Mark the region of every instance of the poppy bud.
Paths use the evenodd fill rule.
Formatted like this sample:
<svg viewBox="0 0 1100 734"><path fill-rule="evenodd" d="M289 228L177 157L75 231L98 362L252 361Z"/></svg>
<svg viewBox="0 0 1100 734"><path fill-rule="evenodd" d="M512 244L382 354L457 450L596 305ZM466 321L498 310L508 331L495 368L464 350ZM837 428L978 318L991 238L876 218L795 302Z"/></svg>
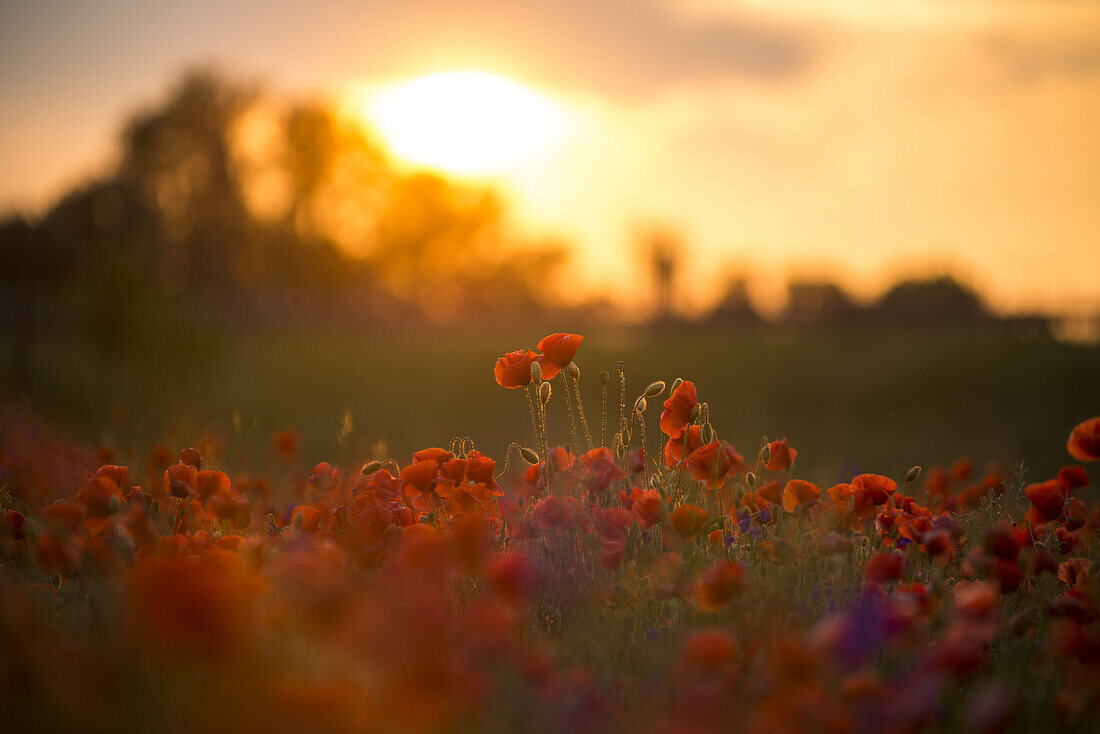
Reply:
<svg viewBox="0 0 1100 734"><path fill-rule="evenodd" d="M579 378L580 374L580 369L575 363L571 361L566 367L566 371L570 377L571 377L575 380Z"/></svg>
<svg viewBox="0 0 1100 734"><path fill-rule="evenodd" d="M541 362L533 361L530 366L530 371L532 382L539 383L542 379L542 371Z"/></svg>
<svg viewBox="0 0 1100 734"><path fill-rule="evenodd" d="M770 461L771 457L771 453L770 444L765 444L761 451L761 458L762 462L766 464Z"/></svg>
<svg viewBox="0 0 1100 734"><path fill-rule="evenodd" d="M549 382L543 382L539 387L539 397L542 403L545 404L549 402L551 395L551 388Z"/></svg>
<svg viewBox="0 0 1100 734"><path fill-rule="evenodd" d="M749 487L755 487L756 481L756 475L752 472L748 472L745 477L747 483Z"/></svg>
<svg viewBox="0 0 1100 734"><path fill-rule="evenodd" d="M712 443L714 439L714 431L709 423L703 426L700 433L700 440L703 445Z"/></svg>
<svg viewBox="0 0 1100 734"><path fill-rule="evenodd" d="M919 465L911 467L906 475L905 480L906 484L915 482L919 477L921 473L922 469Z"/></svg>
<svg viewBox="0 0 1100 734"><path fill-rule="evenodd" d="M628 429L621 432L621 441L623 446L628 446L630 443L632 437L630 432Z"/></svg>
<svg viewBox="0 0 1100 734"><path fill-rule="evenodd" d="M364 476L372 474L380 469L382 465L382 461L374 460L369 462L362 467L361 472Z"/></svg>
<svg viewBox="0 0 1100 734"><path fill-rule="evenodd" d="M159 513L160 506L158 500L153 500L151 505L151 509L154 515Z"/></svg>
<svg viewBox="0 0 1100 734"><path fill-rule="evenodd" d="M644 396L639 397L635 404L634 408L636 413L642 413L646 410L647 402Z"/></svg>
<svg viewBox="0 0 1100 734"><path fill-rule="evenodd" d="M539 459L538 454L532 449L521 446L519 450L522 458L529 464L539 464Z"/></svg>
<svg viewBox="0 0 1100 734"><path fill-rule="evenodd" d="M599 372L599 379L602 384L607 385L610 379L610 375L608 371L604 370Z"/></svg>
<svg viewBox="0 0 1100 734"><path fill-rule="evenodd" d="M678 377L673 381L671 391L674 393L681 385L684 381L683 379Z"/></svg>
<svg viewBox="0 0 1100 734"><path fill-rule="evenodd" d="M689 422L694 423L698 420L701 414L701 408L700 404L695 404L692 408L689 414Z"/></svg>
<svg viewBox="0 0 1100 734"><path fill-rule="evenodd" d="M665 382L657 380L651 383L644 391L644 396L650 398L660 395L665 390Z"/></svg>

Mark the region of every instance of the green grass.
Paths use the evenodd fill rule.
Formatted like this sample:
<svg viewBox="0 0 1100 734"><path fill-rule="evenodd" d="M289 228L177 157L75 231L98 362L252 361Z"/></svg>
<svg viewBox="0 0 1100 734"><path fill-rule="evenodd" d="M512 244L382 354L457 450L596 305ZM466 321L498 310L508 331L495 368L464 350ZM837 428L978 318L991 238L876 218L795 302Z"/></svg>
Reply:
<svg viewBox="0 0 1100 734"><path fill-rule="evenodd" d="M800 468L823 482L855 466L895 475L914 464L946 463L966 451L979 463L998 457L1010 466L1025 459L1033 477L1049 475L1067 460L1061 437L1076 423L1100 411L1100 348L1069 345L1042 338L1022 342L1003 328L902 330L756 328L737 331L697 327L678 330L589 329L577 357L590 425L598 432L600 409L598 372L624 360L631 397L652 380L682 377L696 381L700 399L710 402L714 427L745 454L754 453L762 436L786 437L801 453ZM146 437L158 436L185 445L209 428L249 451L266 446L273 431L289 427L301 432L306 460L358 460L377 450L377 442L400 461L424 445L446 445L453 436L470 436L484 452L500 456L509 441L530 435L526 404L521 392L502 389L493 381L492 364L501 353L537 343L544 329L494 333L465 330L399 333L361 330L332 324L317 328L159 333L122 355L101 357L78 337L40 339L31 357L32 379L29 388L12 386L9 372L0 372L9 399L25 393L34 409L84 442L102 440L141 448ZM551 439L565 444L570 438L559 379L550 414ZM658 403L649 409L650 446L656 448ZM349 410L354 428L341 443L337 435ZM126 423L111 422L112 406L126 406ZM11 346L5 342L0 362L8 370Z"/></svg>

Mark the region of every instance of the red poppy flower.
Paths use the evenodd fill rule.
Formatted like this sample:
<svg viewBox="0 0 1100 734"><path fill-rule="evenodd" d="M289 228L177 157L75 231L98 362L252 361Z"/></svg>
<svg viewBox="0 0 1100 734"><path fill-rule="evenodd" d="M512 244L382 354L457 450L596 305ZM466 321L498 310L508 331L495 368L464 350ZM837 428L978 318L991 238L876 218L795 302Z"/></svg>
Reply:
<svg viewBox="0 0 1100 734"><path fill-rule="evenodd" d="M605 540L617 540L622 538L625 530L634 520L634 515L630 510L619 508L601 508L597 507L592 510L593 525L597 534Z"/></svg>
<svg viewBox="0 0 1100 734"><path fill-rule="evenodd" d="M186 464L193 466L197 469L201 467L201 452L195 448L185 448L181 450L180 458L180 462Z"/></svg>
<svg viewBox="0 0 1100 734"><path fill-rule="evenodd" d="M673 510L670 516L670 521L682 540L689 541L696 537L703 530L707 517L707 512L701 508L691 504L683 504Z"/></svg>
<svg viewBox="0 0 1100 734"><path fill-rule="evenodd" d="M789 447L785 438L770 443L769 447L770 451L770 457L764 468L770 471L785 471L792 465L797 455L797 451Z"/></svg>
<svg viewBox="0 0 1100 734"><path fill-rule="evenodd" d="M741 509L749 512L756 521L761 524L775 524L777 520L775 514L772 510L772 503L759 493L746 493L741 497L740 504Z"/></svg>
<svg viewBox="0 0 1100 734"><path fill-rule="evenodd" d="M496 382L503 387L511 389L522 387L531 383L531 364L539 357L534 351L521 349L501 356L495 363L494 371Z"/></svg>
<svg viewBox="0 0 1100 734"><path fill-rule="evenodd" d="M84 526L89 535L96 536L110 521L111 513L122 505L123 499L119 486L106 474L92 474L76 494L74 500L84 507L85 517Z"/></svg>
<svg viewBox="0 0 1100 734"><path fill-rule="evenodd" d="M204 502L216 493L223 489L229 489L231 485L229 477L223 472L212 470L201 470L196 473L194 487L197 494L197 498L200 502Z"/></svg>
<svg viewBox="0 0 1100 734"><path fill-rule="evenodd" d="M177 651L213 658L229 654L247 644L257 629L255 601L261 589L259 580L243 572L235 564L217 561L217 556L210 555L197 562L191 558L151 556L139 559L131 573L128 598L132 606L132 617L135 630L151 643Z"/></svg>
<svg viewBox="0 0 1100 734"><path fill-rule="evenodd" d="M557 495L551 495L538 503L532 511L532 521L540 528L545 530L554 528L573 527L581 523L583 515L580 505L576 498Z"/></svg>
<svg viewBox="0 0 1100 734"><path fill-rule="evenodd" d="M501 496L503 492L495 480L494 473L496 461L475 450L471 450L466 457L466 471L468 481L484 486L489 494Z"/></svg>
<svg viewBox="0 0 1100 734"><path fill-rule="evenodd" d="M1081 461L1093 461L1100 458L1100 416L1082 422L1074 427L1067 442L1067 450L1075 458Z"/></svg>
<svg viewBox="0 0 1100 734"><path fill-rule="evenodd" d="M626 477L626 472L619 468L610 449L602 446L591 450L579 458L584 467L582 482L589 491L601 491L607 488L613 481Z"/></svg>
<svg viewBox="0 0 1100 734"><path fill-rule="evenodd" d="M41 513L43 517L57 525L66 528L71 531L75 531L84 521L87 513L83 505L75 501L59 500L42 509Z"/></svg>
<svg viewBox="0 0 1100 734"><path fill-rule="evenodd" d="M660 429L672 439L680 438L685 427L689 424L692 411L698 404L696 388L693 382L684 380L664 403L664 408L660 420Z"/></svg>
<svg viewBox="0 0 1100 734"><path fill-rule="evenodd" d="M435 461L439 464L443 464L452 458L451 452L441 448L433 447L420 450L414 453L414 461L424 461L428 460Z"/></svg>
<svg viewBox="0 0 1100 734"><path fill-rule="evenodd" d="M755 490L755 494L773 504L779 504L781 501L781 491L779 483L776 479L764 484Z"/></svg>
<svg viewBox="0 0 1100 734"><path fill-rule="evenodd" d="M685 644L681 659L681 667L685 670L695 671L706 674L712 674L733 661L736 650L733 638L727 632L715 630L708 630L693 633Z"/></svg>
<svg viewBox="0 0 1100 734"><path fill-rule="evenodd" d="M896 551L879 552L869 560L864 568L864 577L869 581L875 583L884 583L890 580L901 578L907 565L905 556Z"/></svg>
<svg viewBox="0 0 1100 734"><path fill-rule="evenodd" d="M291 459L295 457L298 451L300 444L300 440L298 434L291 430L287 429L278 432L273 436L272 443L276 453L286 459Z"/></svg>
<svg viewBox="0 0 1100 734"><path fill-rule="evenodd" d="M733 468L733 459L717 439L710 443L699 447L690 455L685 463L692 477L711 490L721 489L725 483L727 473Z"/></svg>
<svg viewBox="0 0 1100 734"><path fill-rule="evenodd" d="M206 508L211 517L230 522L235 529L242 529L250 523L250 503L233 490L228 484L219 488L207 501Z"/></svg>
<svg viewBox="0 0 1100 734"><path fill-rule="evenodd" d="M735 595L744 589L744 569L740 564L727 561L719 561L703 573L696 591L696 595L701 607L708 611L717 611L724 607Z"/></svg>
<svg viewBox="0 0 1100 734"><path fill-rule="evenodd" d="M875 505L882 505L886 503L895 490L897 485L895 481L885 476L874 474L861 474L852 480L851 484L856 507L861 506L866 499Z"/></svg>
<svg viewBox="0 0 1100 734"><path fill-rule="evenodd" d="M833 502L846 502L853 498L853 489L849 483L840 483L826 490L827 494Z"/></svg>
<svg viewBox="0 0 1100 734"><path fill-rule="evenodd" d="M519 604L524 602L532 596L539 584L539 576L538 569L527 556L519 553L513 552L498 559L489 570L488 576L490 584L496 593L507 602L511 604Z"/></svg>
<svg viewBox="0 0 1100 734"><path fill-rule="evenodd" d="M817 486L808 481L796 479L789 481L783 491L782 502L784 510L792 514L798 507L815 501L820 497L821 491Z"/></svg>
<svg viewBox="0 0 1100 734"><path fill-rule="evenodd" d="M1087 474L1082 467L1073 465L1068 465L1059 470L1057 477L1060 483L1067 487L1072 491L1074 489L1087 487L1089 482Z"/></svg>
<svg viewBox="0 0 1100 734"><path fill-rule="evenodd" d="M484 514L480 512L471 512L460 517L451 528L447 538L450 544L452 560L457 562L458 566L467 572L475 572L489 556L491 549L491 541Z"/></svg>
<svg viewBox="0 0 1100 734"><path fill-rule="evenodd" d="M693 425L687 430L683 431L678 438L671 438L666 444L664 451L664 460L667 467L674 468L678 466L683 461L701 446L701 426Z"/></svg>
<svg viewBox="0 0 1100 734"><path fill-rule="evenodd" d="M609 570L613 570L617 568L621 565L625 544L622 539L604 539L596 553L596 558L603 566Z"/></svg>
<svg viewBox="0 0 1100 734"><path fill-rule="evenodd" d="M25 536L26 516L19 512L14 510L5 510L3 517L3 522L0 527L3 531L3 535L14 540L22 540Z"/></svg>
<svg viewBox="0 0 1100 734"><path fill-rule="evenodd" d="M403 481L404 494L409 498L414 508L426 512L431 511L434 497L434 481L437 475L438 463L433 460L415 461L401 470L400 477Z"/></svg>
<svg viewBox="0 0 1100 734"><path fill-rule="evenodd" d="M1015 531L1011 523L1007 520L1001 520L990 527L983 539L983 547L999 559L1015 562L1019 555L1021 548L1016 539Z"/></svg>
<svg viewBox="0 0 1100 734"><path fill-rule="evenodd" d="M584 337L578 334L556 333L545 337L538 343L538 348L543 354L537 358L541 365L543 379L549 380L555 376L572 361Z"/></svg>
<svg viewBox="0 0 1100 734"><path fill-rule="evenodd" d="M183 463L178 463L167 468L164 473L163 484L165 493L172 497L178 498L198 496L195 487L197 471L194 466Z"/></svg>
<svg viewBox="0 0 1100 734"><path fill-rule="evenodd" d="M1028 519L1035 524L1039 524L1055 520L1063 514L1065 495L1065 491L1057 479L1052 479L1045 482L1028 485L1025 489L1025 493L1032 505L1031 509L1028 514Z"/></svg>
<svg viewBox="0 0 1100 734"><path fill-rule="evenodd" d="M1000 599L1000 592L997 586L990 582L974 581L976 582L961 582L953 589L952 594L956 610L969 617L976 618L987 618L993 614Z"/></svg>
<svg viewBox="0 0 1100 734"><path fill-rule="evenodd" d="M649 529L661 521L661 495L654 489L642 490L636 487L632 489L630 497L631 509L634 515L643 529Z"/></svg>

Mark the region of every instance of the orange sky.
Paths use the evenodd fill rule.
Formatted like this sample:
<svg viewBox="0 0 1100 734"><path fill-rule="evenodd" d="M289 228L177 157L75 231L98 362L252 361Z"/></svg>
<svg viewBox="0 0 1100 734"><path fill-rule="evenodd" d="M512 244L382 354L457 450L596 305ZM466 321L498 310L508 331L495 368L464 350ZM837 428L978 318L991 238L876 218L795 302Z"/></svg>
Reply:
<svg viewBox="0 0 1100 734"><path fill-rule="evenodd" d="M933 0L742 1L694 0L517 0L290 3L50 1L0 5L0 206L41 206L65 187L107 164L120 121L137 106L159 98L167 84L190 64L212 62L290 93L320 92L335 98L436 72L474 68L510 78L549 97L578 122L551 153L500 177L512 196L516 224L526 232L559 234L582 244L576 264L587 285L630 296L634 231L654 223L680 230L693 254L688 277L695 306L707 300L730 271L754 274L754 294L774 305L789 275L824 273L869 297L898 271L952 269L984 289L995 306L1009 310L1039 307L1073 311L1100 308L1100 7L1088 2Z"/></svg>

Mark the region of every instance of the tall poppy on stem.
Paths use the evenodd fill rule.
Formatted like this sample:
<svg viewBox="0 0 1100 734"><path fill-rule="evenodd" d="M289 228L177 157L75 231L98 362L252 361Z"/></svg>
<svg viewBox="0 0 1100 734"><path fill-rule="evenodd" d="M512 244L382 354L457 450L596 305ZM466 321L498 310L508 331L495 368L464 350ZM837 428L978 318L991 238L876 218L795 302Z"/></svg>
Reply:
<svg viewBox="0 0 1100 734"><path fill-rule="evenodd" d="M537 357L542 369L542 375L544 379L548 380L554 377L572 361L584 337L578 334L556 333L544 337L538 344L538 348L543 354Z"/></svg>
<svg viewBox="0 0 1100 734"><path fill-rule="evenodd" d="M496 362L494 368L496 382L505 388L514 389L525 386L531 383L531 364L538 359L538 355L532 350L521 349L501 356Z"/></svg>
<svg viewBox="0 0 1100 734"><path fill-rule="evenodd" d="M660 419L661 430L672 439L679 439L690 422L692 412L698 403L696 388L693 382L684 380L663 404L664 409Z"/></svg>
<svg viewBox="0 0 1100 734"><path fill-rule="evenodd" d="M793 464L798 452L794 449L788 446L786 438L774 441L769 444L770 456L765 468L770 471L785 471Z"/></svg>

